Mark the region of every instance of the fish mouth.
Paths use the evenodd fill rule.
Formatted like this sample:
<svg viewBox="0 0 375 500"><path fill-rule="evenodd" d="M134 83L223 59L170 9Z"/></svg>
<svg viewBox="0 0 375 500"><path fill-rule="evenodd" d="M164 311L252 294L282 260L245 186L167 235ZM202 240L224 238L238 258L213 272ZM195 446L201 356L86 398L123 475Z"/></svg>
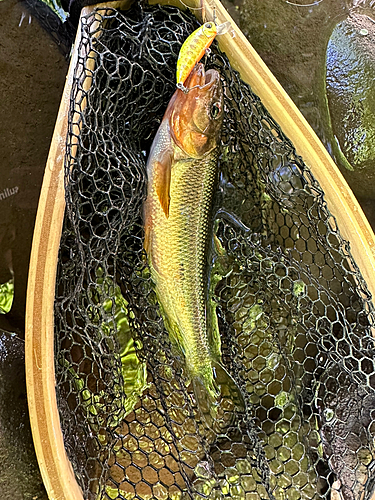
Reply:
<svg viewBox="0 0 375 500"><path fill-rule="evenodd" d="M217 71L213 69L210 69L205 73L204 78L204 84L202 87L202 88L207 89L211 88L214 84L218 82L220 77L218 72Z"/></svg>
<svg viewBox="0 0 375 500"><path fill-rule="evenodd" d="M201 89L208 90L218 81L220 77L218 72L214 69L210 69L206 72L202 63L198 63L193 70L185 83L187 88L189 91L197 88Z"/></svg>

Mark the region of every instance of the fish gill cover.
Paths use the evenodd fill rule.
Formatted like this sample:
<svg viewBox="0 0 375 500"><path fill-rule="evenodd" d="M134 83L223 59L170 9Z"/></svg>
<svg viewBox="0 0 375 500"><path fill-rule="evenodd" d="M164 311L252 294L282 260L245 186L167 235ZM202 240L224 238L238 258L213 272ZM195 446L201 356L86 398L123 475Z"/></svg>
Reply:
<svg viewBox="0 0 375 500"><path fill-rule="evenodd" d="M372 490L375 382L373 326L374 312L367 287L324 201L323 193L312 174L257 97L233 69L214 43L204 67L219 70L224 88L225 113L220 148L218 186L215 195L214 242L208 267L210 276L210 305L215 307L219 325L223 363L245 396L246 410L228 418L224 411L219 433L207 427L197 407L181 353L171 342L163 323L143 249L142 207L146 196L146 157L167 105L175 89L175 67L182 41L199 25L191 15L170 7L134 5L128 12L102 9L83 17L79 59L73 84L65 169L67 203L59 256L55 310L55 351L58 404L66 449L85 499L226 499L267 500L331 499L355 500L369 497Z"/></svg>

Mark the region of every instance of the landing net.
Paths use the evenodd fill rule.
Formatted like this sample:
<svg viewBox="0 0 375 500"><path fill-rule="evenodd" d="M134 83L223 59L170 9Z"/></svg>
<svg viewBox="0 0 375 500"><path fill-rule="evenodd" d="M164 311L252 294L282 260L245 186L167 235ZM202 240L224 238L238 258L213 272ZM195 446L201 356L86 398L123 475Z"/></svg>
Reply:
<svg viewBox="0 0 375 500"><path fill-rule="evenodd" d="M160 313L143 250L142 206L146 195L146 158L167 104L175 89L175 68L180 45L198 25L193 16L170 7L142 7L136 4L126 13L104 8L82 18L82 36L72 92L65 164L66 210L59 256L55 311L55 357L58 404L66 449L85 499L178 499L309 500L327 499L359 500L372 489L375 392L374 341L371 332L375 319L368 289L326 205L321 187L260 101L234 70L214 42L204 67L219 70L225 91L225 114L220 150L218 188L215 197L214 234L222 252L212 251L209 266L211 278L211 300L216 303L224 364L245 396L247 409L218 434L207 428L198 411L183 359L171 344Z"/></svg>

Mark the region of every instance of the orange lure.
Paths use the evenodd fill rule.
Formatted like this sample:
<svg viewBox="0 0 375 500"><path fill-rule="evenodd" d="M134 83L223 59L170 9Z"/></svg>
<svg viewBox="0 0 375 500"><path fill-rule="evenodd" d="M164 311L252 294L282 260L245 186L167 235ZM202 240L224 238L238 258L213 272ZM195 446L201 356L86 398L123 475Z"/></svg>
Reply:
<svg viewBox="0 0 375 500"><path fill-rule="evenodd" d="M178 57L176 75L177 87L183 90L189 90L184 87L184 84L187 78L195 66L201 59L217 35L223 34L229 30L230 23L226 22L218 26L213 22L206 22L191 34L185 41L181 47Z"/></svg>

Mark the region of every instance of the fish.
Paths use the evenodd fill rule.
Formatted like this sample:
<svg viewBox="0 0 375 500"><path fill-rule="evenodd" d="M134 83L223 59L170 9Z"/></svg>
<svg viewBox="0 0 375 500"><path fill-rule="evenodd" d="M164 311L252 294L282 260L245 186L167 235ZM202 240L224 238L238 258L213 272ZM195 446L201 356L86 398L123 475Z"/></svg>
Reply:
<svg viewBox="0 0 375 500"><path fill-rule="evenodd" d="M187 38L182 45L178 56L176 72L176 79L177 87L186 91L190 89L190 86L185 87L184 85L187 78L195 66L209 49L216 36L227 32L230 26L229 22L218 25L214 21L204 23Z"/></svg>
<svg viewBox="0 0 375 500"><path fill-rule="evenodd" d="M199 62L186 80L192 89L188 94L177 89L170 101L152 145L147 165L148 188L144 209L145 237L144 246L165 325L172 343L178 346L183 355L188 375L192 383L197 405L207 424L213 428L220 404L228 394L231 401L241 411L244 407L241 390L222 364L220 338L216 313L209 300L209 280L208 263L212 229L211 214L215 187L217 179L219 144L224 112L223 93L219 72L211 69L206 72L203 65Z"/></svg>

